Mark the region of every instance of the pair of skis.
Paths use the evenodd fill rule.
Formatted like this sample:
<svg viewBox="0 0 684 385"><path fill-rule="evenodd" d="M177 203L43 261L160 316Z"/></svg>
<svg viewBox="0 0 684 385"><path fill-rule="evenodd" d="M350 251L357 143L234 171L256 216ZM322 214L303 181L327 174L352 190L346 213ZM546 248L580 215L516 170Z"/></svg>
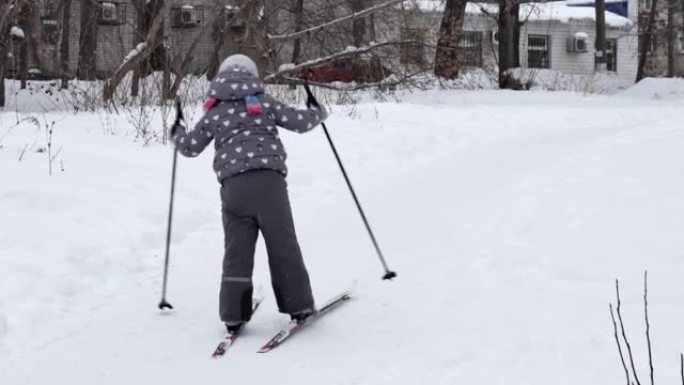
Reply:
<svg viewBox="0 0 684 385"><path fill-rule="evenodd" d="M351 293L347 291L340 294L332 298L328 301L313 315L308 318L303 322L291 321L260 349L257 353L267 353L280 345L304 327L314 322L321 317L351 298ZM222 357L235 342L239 336L242 328L234 332L228 334L218 345L211 357L218 358ZM260 297L255 300L253 306L253 313L258 309L264 297Z"/></svg>

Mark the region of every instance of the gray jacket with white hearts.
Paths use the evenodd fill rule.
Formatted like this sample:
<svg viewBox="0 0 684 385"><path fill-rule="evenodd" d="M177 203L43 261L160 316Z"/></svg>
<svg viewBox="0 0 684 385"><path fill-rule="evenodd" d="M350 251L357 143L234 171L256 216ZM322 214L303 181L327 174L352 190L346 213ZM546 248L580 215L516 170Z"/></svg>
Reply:
<svg viewBox="0 0 684 385"><path fill-rule="evenodd" d="M300 134L311 130L325 119L327 114L325 110L312 107L308 109L296 109L288 106L266 94L260 80L245 70L238 67L233 67L218 74L211 83L207 97L217 99L218 103L203 116L192 131L186 133L184 129L178 129L172 138L176 147L183 156L192 157L199 155L213 139L216 151L213 166L220 182L229 177L252 170L264 169L275 170L287 176L286 153L278 134L277 125ZM262 104L262 113L258 115L251 115L247 113L245 97L255 95Z"/></svg>

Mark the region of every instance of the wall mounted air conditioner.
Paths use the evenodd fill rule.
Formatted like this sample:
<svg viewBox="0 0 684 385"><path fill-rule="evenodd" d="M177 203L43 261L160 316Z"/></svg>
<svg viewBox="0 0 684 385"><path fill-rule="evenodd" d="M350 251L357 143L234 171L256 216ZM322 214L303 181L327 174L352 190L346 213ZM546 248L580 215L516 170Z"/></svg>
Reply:
<svg viewBox="0 0 684 385"><path fill-rule="evenodd" d="M494 46L499 44L499 35L497 30L493 30L491 31L490 32L490 40Z"/></svg>
<svg viewBox="0 0 684 385"><path fill-rule="evenodd" d="M568 52L580 53L588 51L588 45L589 35L584 32L576 32L572 37L568 39Z"/></svg>
<svg viewBox="0 0 684 385"><path fill-rule="evenodd" d="M101 20L105 22L116 22L118 18L117 11L117 7L115 3L109 2L104 2L100 4L102 5L101 12Z"/></svg>
<svg viewBox="0 0 684 385"><path fill-rule="evenodd" d="M185 5L181 7L180 16L180 22L182 26L186 27L195 26L201 23L196 16L195 8L191 5Z"/></svg>

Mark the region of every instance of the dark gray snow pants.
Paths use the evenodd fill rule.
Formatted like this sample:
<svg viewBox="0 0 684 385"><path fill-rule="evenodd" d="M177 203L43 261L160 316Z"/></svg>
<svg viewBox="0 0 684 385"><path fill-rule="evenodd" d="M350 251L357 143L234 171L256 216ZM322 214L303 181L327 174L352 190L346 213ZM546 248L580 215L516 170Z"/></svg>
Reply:
<svg viewBox="0 0 684 385"><path fill-rule="evenodd" d="M297 240L288 195L285 177L278 172L270 170L254 170L228 178L223 181L221 191L222 211L225 239L225 252L219 302L220 319L224 322L248 321L251 317L253 288L252 281L255 248L259 231L263 234L267 251L271 280L279 311L287 314L313 308L314 304L309 278Z"/></svg>

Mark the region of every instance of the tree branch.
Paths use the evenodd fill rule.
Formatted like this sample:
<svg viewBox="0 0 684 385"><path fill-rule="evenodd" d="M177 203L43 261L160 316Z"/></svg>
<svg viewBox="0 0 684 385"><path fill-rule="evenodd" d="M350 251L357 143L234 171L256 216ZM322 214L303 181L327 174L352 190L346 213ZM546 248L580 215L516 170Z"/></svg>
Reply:
<svg viewBox="0 0 684 385"><path fill-rule="evenodd" d="M614 331L614 335L618 349L621 362L623 366L625 372L626 380L627 385L630 385L630 378L629 371L627 367L621 345L619 339L617 325L615 318L612 304L609 305Z"/></svg>
<svg viewBox="0 0 684 385"><path fill-rule="evenodd" d="M283 80L284 84L301 85L307 84L318 87L343 92L350 92L362 90L377 87L391 87L399 85L424 72L425 71L417 71L396 80L390 81L382 81L360 84L348 87L340 87L325 83L310 81L292 77L282 77L277 80Z"/></svg>
<svg viewBox="0 0 684 385"><path fill-rule="evenodd" d="M618 318L620 325L623 339L626 345L631 367L635 380L637 385L641 385L636 371L632 351L631 346L627 338L621 313L621 305L619 287L619 282L616 278L616 285L617 309L616 307Z"/></svg>
<svg viewBox="0 0 684 385"><path fill-rule="evenodd" d="M265 77L264 81L272 81L278 78L282 78L284 74L294 73L306 68L317 66L323 64L339 59L355 56L369 52L379 48L395 45L415 45L432 46L421 42L413 41L399 41L397 42L385 42L373 44L365 47L348 49L344 51L338 52L331 55L301 63L296 65L291 65L283 68Z"/></svg>
<svg viewBox="0 0 684 385"><path fill-rule="evenodd" d="M355 19L368 14L374 13L380 10L391 6L397 4L405 2L407 0L392 0L366 9L341 18L333 20L321 25L304 30L295 32L290 34L278 35L268 35L268 38L273 41L282 42L298 38L299 37L319 31L339 23Z"/></svg>
<svg viewBox="0 0 684 385"><path fill-rule="evenodd" d="M137 66L141 62L150 55L150 53L158 46L158 33L162 26L164 19L164 15L168 14L173 4L172 0L167 0L157 13L154 18L146 39L143 43L143 48L130 57L120 65L112 75L109 80L105 82L103 95L104 101L111 101L115 90L126 74Z"/></svg>
<svg viewBox="0 0 684 385"><path fill-rule="evenodd" d="M648 300L647 298L648 290L647 271L645 271L644 276L644 308L646 327L646 334L648 350L649 361L650 371L650 377L651 385L654 385L654 369L652 355L652 351L650 333L650 324L648 314Z"/></svg>

